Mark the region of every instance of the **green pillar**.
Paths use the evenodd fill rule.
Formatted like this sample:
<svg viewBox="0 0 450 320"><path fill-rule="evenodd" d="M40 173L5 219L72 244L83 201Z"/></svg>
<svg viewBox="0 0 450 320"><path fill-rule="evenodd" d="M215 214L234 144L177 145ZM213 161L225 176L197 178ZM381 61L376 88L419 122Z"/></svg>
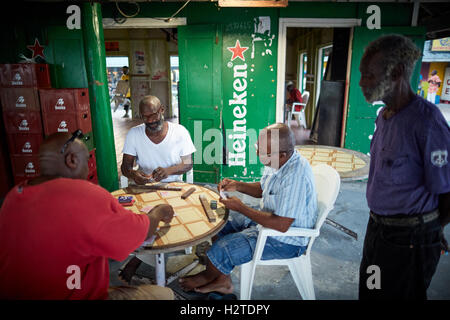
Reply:
<svg viewBox="0 0 450 320"><path fill-rule="evenodd" d="M93 132L95 141L96 149L97 172L100 185L109 191L118 190L118 176L115 150L114 137L108 88L106 65L102 20L101 5L98 3L82 3L82 27L84 43L85 61L89 92Z"/></svg>

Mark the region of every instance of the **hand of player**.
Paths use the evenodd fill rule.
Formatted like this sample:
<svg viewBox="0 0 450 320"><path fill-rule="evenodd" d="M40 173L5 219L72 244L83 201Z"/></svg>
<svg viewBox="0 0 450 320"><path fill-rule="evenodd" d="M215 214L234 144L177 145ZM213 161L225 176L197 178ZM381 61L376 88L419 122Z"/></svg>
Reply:
<svg viewBox="0 0 450 320"><path fill-rule="evenodd" d="M137 171L133 171L133 179L136 183L136 184L140 185L144 185L149 182L152 178L152 174L148 175L136 170Z"/></svg>
<svg viewBox="0 0 450 320"><path fill-rule="evenodd" d="M150 214L154 214L158 215L159 219L165 223L170 223L171 219L172 220L174 213L173 207L171 205L165 204L161 204L156 206L148 213Z"/></svg>
<svg viewBox="0 0 450 320"><path fill-rule="evenodd" d="M238 212L242 211L242 208L244 205L240 199L236 197L233 197L229 198L225 198L227 199L221 198L218 200L225 205L225 207L231 210L238 211Z"/></svg>
<svg viewBox="0 0 450 320"><path fill-rule="evenodd" d="M152 173L152 175L155 181L160 181L167 178L168 177L168 173L167 170L161 167L157 167Z"/></svg>
<svg viewBox="0 0 450 320"><path fill-rule="evenodd" d="M218 188L219 193L221 191L219 190L228 191L237 191L238 185L239 182L237 181L226 178L219 183Z"/></svg>

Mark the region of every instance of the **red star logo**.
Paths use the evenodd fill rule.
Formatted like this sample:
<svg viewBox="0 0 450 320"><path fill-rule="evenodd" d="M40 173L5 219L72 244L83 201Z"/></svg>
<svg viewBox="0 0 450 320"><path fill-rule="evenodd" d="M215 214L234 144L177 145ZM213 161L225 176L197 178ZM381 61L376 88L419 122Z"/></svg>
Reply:
<svg viewBox="0 0 450 320"><path fill-rule="evenodd" d="M249 47L241 47L240 44L239 40L236 40L235 46L233 47L227 47L227 49L233 53L231 60L232 61L237 58L239 58L243 61L245 61L245 58L243 54Z"/></svg>
<svg viewBox="0 0 450 320"><path fill-rule="evenodd" d="M38 56L43 57L41 58L45 59L44 52L43 54L44 46L41 46L37 38L35 38L35 40L34 45L28 45L27 48L34 52L33 53L32 59Z"/></svg>

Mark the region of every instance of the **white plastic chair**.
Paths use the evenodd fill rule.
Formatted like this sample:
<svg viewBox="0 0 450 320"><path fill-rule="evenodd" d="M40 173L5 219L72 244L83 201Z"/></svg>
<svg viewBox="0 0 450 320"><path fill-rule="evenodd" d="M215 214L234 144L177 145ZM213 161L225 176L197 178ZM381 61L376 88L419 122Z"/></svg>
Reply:
<svg viewBox="0 0 450 320"><path fill-rule="evenodd" d="M315 300L315 295L311 268L310 255L311 249L315 239L320 233L320 229L328 214L333 209L340 187L340 177L337 171L330 166L323 164L311 167L315 178L315 184L318 200L318 217L314 229L297 228L292 227L284 233L258 225L259 233L254 255L252 261L245 264L241 265L240 296L240 300L250 300L252 288L255 272L256 265L287 265L298 289L301 295L304 300ZM261 260L262 255L266 240L268 236L293 236L310 237L308 245L304 254L295 258L287 259Z"/></svg>
<svg viewBox="0 0 450 320"><path fill-rule="evenodd" d="M290 128L290 121L293 114L296 119L299 126L303 126L305 128L307 127L305 115L305 109L308 102L310 93L308 91L304 91L302 95L302 103L296 102L292 104L291 112L289 113L288 120L288 125ZM296 107L300 107L300 110L296 111Z"/></svg>

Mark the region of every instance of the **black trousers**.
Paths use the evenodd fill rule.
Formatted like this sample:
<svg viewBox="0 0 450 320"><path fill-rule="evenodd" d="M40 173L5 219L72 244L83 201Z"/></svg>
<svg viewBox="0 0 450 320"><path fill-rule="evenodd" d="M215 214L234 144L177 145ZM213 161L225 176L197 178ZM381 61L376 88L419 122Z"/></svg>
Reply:
<svg viewBox="0 0 450 320"><path fill-rule="evenodd" d="M389 226L376 222L370 216L364 241L363 254L360 267L359 300L389 299L404 300L427 300L426 291L436 270L440 256L440 243L442 235L439 219L415 226L407 227ZM369 266L378 266L381 286L373 288L376 281L374 268Z"/></svg>

